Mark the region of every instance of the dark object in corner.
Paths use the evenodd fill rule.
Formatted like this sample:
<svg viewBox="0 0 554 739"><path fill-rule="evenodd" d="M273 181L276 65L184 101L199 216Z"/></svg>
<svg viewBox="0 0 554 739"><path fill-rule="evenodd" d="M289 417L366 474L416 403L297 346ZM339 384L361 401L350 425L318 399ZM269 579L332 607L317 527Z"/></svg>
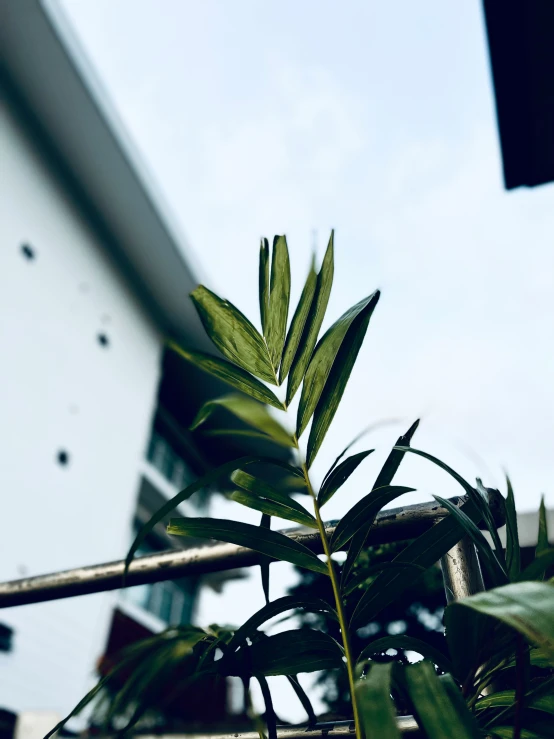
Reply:
<svg viewBox="0 0 554 739"><path fill-rule="evenodd" d="M496 107L506 190L526 185L530 187L554 181L554 2L550 0L483 0L496 102Z"/></svg>
<svg viewBox="0 0 554 739"><path fill-rule="evenodd" d="M0 622L0 652L11 652L13 647L13 629L5 624Z"/></svg>

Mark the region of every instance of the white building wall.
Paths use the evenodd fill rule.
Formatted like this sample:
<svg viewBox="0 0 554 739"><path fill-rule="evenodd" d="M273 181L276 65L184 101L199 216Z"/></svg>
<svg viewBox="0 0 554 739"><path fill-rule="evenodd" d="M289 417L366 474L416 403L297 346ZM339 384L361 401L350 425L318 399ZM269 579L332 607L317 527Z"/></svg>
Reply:
<svg viewBox="0 0 554 739"><path fill-rule="evenodd" d="M126 284L69 193L11 111L2 112L0 131L0 345L3 351L0 366L0 579L4 580L120 558L128 549L131 518L137 494L140 461L143 455L153 412L160 369L161 336ZM56 710L64 715L83 695L104 642L115 594L102 594L0 611L0 620L14 628L14 651L0 654L0 706L15 710ZM26 243L34 250L35 259L26 259L20 249ZM60 451L67 452L69 463L61 467L56 458ZM104 333L109 343L103 347L96 338Z"/></svg>

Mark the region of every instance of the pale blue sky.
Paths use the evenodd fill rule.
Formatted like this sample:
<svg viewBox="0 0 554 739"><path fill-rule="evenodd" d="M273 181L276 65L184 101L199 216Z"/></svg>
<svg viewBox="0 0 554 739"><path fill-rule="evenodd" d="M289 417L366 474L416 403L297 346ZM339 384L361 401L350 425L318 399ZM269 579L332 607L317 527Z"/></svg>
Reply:
<svg viewBox="0 0 554 739"><path fill-rule="evenodd" d="M489 484L501 485L503 466L511 472L520 510L536 509L541 491L554 506L554 382L554 186L504 191L481 4L413 0L328 2L317 0L262 2L240 0L62 0L107 91L190 242L205 281L257 320L256 265L259 235L286 232L292 256L294 293L299 294L316 230L320 252L332 226L337 230L335 285L328 315L333 318L378 286L384 292L338 415L321 451L315 472L319 477L348 440L370 422L388 418L404 419L366 442L381 449L328 508L332 518L366 491L391 443L419 415L424 419L414 445L437 454L470 477L481 473ZM410 459L398 479L428 492L453 495L459 491L421 459Z"/></svg>

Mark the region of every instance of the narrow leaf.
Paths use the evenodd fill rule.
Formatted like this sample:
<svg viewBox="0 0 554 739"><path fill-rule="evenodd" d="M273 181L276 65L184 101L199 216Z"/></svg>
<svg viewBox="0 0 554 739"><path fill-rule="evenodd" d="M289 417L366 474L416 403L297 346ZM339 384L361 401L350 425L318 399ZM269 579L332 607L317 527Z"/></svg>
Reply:
<svg viewBox="0 0 554 739"><path fill-rule="evenodd" d="M276 717L271 696L271 695L267 681L262 675L257 675L256 677L260 686L265 706L265 716L268 733L268 739L277 739Z"/></svg>
<svg viewBox="0 0 554 739"><path fill-rule="evenodd" d="M232 481L244 490L265 499L276 502L289 507L302 514L309 515L311 520L315 522L315 520L306 510L302 505L292 498L287 493L282 492L266 482L247 473L242 470L238 470L231 475Z"/></svg>
<svg viewBox="0 0 554 739"><path fill-rule="evenodd" d="M488 542L478 527L466 514L450 501L439 496L434 496L435 500L448 510L457 518L466 533L471 539L477 548L481 556L481 561L483 565L487 570L492 581L497 585L502 585L507 583L507 576L502 566L498 560Z"/></svg>
<svg viewBox="0 0 554 739"><path fill-rule="evenodd" d="M261 402L266 403L280 410L285 410L284 405L271 390L253 376L239 367L227 361L205 353L188 350L170 341L167 347L203 371L212 375Z"/></svg>
<svg viewBox="0 0 554 739"><path fill-rule="evenodd" d="M328 245L317 280L315 293L299 347L291 367L286 396L286 405L288 406L302 382L312 355L325 314L333 282L334 268L334 232L332 231Z"/></svg>
<svg viewBox="0 0 554 739"><path fill-rule="evenodd" d="M511 707L515 706L515 690L506 690L497 692L479 699L475 705L475 710L482 710L490 708L507 707ZM539 695L530 699L525 701L526 707L544 711L548 713L554 714L554 694L547 695Z"/></svg>
<svg viewBox="0 0 554 739"><path fill-rule="evenodd" d="M546 511L544 499L544 494L541 498L539 510L539 525L537 543L535 552L535 556L539 556L549 548L548 533Z"/></svg>
<svg viewBox="0 0 554 739"><path fill-rule="evenodd" d="M367 580L371 577L385 570L403 570L411 567L415 577L424 572L425 568L413 563L405 562L397 562L383 561L375 564L367 568L364 568L363 575L351 578L345 587L341 587L341 591L344 597L348 595L358 588L363 587Z"/></svg>
<svg viewBox="0 0 554 739"><path fill-rule="evenodd" d="M250 617L235 633L230 641L228 646L231 651L236 650L246 639L251 637L259 628L262 625L276 616L289 610L302 608L309 611L316 612L326 612L335 620L337 620L336 612L330 604L323 600L318 598L309 598L298 596L284 596L269 603Z"/></svg>
<svg viewBox="0 0 554 739"><path fill-rule="evenodd" d="M279 376L279 384L281 384L288 375L294 359L299 348L300 342L315 294L317 281L317 274L315 268L315 256L314 258L297 307L292 320L286 339Z"/></svg>
<svg viewBox="0 0 554 739"><path fill-rule="evenodd" d="M298 523L317 530L317 523L312 515L305 511L299 511L288 505L264 498L259 497L243 490L238 490L231 493L229 497L232 500L252 509L260 511L267 515Z"/></svg>
<svg viewBox="0 0 554 739"><path fill-rule="evenodd" d="M415 651L431 661L445 672L452 672L452 666L450 661L445 654L422 640L412 637L404 635L391 635L375 640L366 646L360 654L357 661L357 665L362 665L366 660L371 659L374 655L383 653L390 649Z"/></svg>
<svg viewBox="0 0 554 739"><path fill-rule="evenodd" d="M366 457L375 450L368 450L356 454L349 457L340 464L326 477L318 494L318 504L321 507L330 500L335 493L344 483L357 468Z"/></svg>
<svg viewBox="0 0 554 739"><path fill-rule="evenodd" d="M365 739L400 739L400 732L397 726L395 709L391 697L391 675L392 663L374 663L366 678L358 681L355 689L357 702L360 713Z"/></svg>
<svg viewBox="0 0 554 739"><path fill-rule="evenodd" d="M343 314L328 330L319 342L310 361L304 380L297 418L297 436L300 437L311 419L322 393L336 357L348 331L358 317L370 315L378 300L379 293L377 292L359 302Z"/></svg>
<svg viewBox="0 0 554 739"><path fill-rule="evenodd" d="M269 245L267 239L263 238L260 243L259 274L259 293L260 315L263 334L265 335L267 330L267 322L269 310L270 281L269 276L269 267L270 263L269 256Z"/></svg>
<svg viewBox="0 0 554 739"><path fill-rule="evenodd" d="M326 565L318 559L316 555L302 544L280 533L268 530L261 531L260 527L245 523L213 518L196 517L194 518L172 519L167 529L170 535L212 539L221 542L227 542L249 548L280 561L286 561L301 567L324 574L328 572Z"/></svg>
<svg viewBox="0 0 554 739"><path fill-rule="evenodd" d="M343 665L342 659L343 655L342 649L334 639L325 633L311 629L303 628L279 633L254 643L248 650L249 654L249 661L253 673L269 676L274 675L286 675L332 669Z"/></svg>
<svg viewBox="0 0 554 739"><path fill-rule="evenodd" d="M262 587L266 603L269 604L270 600L269 590L270 586L270 570L269 566L271 560L262 556L260 559L260 567ZM261 518L260 527L262 528L271 529L271 516L264 513Z"/></svg>
<svg viewBox="0 0 554 739"><path fill-rule="evenodd" d="M190 294L208 336L219 350L230 360L254 375L273 384L277 383L267 348L263 339L251 322L230 302L222 299L201 285Z"/></svg>
<svg viewBox="0 0 554 739"><path fill-rule="evenodd" d="M310 700L308 696L302 687L296 675L287 675L287 678L290 684L307 714L308 720L308 726L311 727L317 723L317 718Z"/></svg>
<svg viewBox="0 0 554 739"><path fill-rule="evenodd" d="M393 562L409 562L427 568L433 565L463 537L465 532L458 520L451 515L441 520L412 542L399 554L394 558ZM369 622L385 607L395 600L408 586L413 585L414 575L410 569L394 571L384 571L374 580L362 596L351 618L351 624L355 628ZM474 521L480 519L480 515L472 501L466 501L461 509Z"/></svg>
<svg viewBox="0 0 554 739"><path fill-rule="evenodd" d="M290 434L271 416L266 407L256 401L237 394L230 394L205 402L198 412L190 427L193 431L206 421L213 412L220 408L225 409L244 422L252 426L268 436L276 443L288 447L294 446L294 442Z"/></svg>
<svg viewBox="0 0 554 739"><path fill-rule="evenodd" d="M473 730L468 728L472 721L459 712L461 704L455 705L444 686L437 677L433 665L425 661L417 664L408 666L405 671L406 685L420 724L425 731L428 739L452 739L454 726L456 739L475 739L481 736L477 727ZM469 709L464 705L462 713L469 713Z"/></svg>
<svg viewBox="0 0 554 739"><path fill-rule="evenodd" d="M266 336L270 356L274 369L279 366L285 340L290 297L290 285L291 281L289 255L285 236L275 236L273 243L271 266L271 287L269 301L269 311Z"/></svg>
<svg viewBox="0 0 554 739"><path fill-rule="evenodd" d="M506 562L507 570L510 580L514 581L518 578L521 568L521 561L517 518L517 514L513 490L509 476L506 477L507 487L506 510Z"/></svg>
<svg viewBox="0 0 554 739"><path fill-rule="evenodd" d="M549 582L526 581L510 584L471 596L451 604L449 608L469 608L498 620L513 628L527 638L530 642L539 646L549 655L554 655L554 619L552 615L554 611L554 585Z"/></svg>
<svg viewBox="0 0 554 739"><path fill-rule="evenodd" d="M419 425L419 420L415 421L405 434L401 435L396 442L396 446L390 453L387 458L373 486L373 490L387 486L391 483L401 462L404 457L404 451L400 451L397 447L409 447L412 438ZM353 537L349 548L346 561L343 567L341 578L341 583L347 583L355 563L360 553L365 547L368 534L370 529L361 528ZM337 464L339 457L335 462Z"/></svg>
<svg viewBox="0 0 554 739"><path fill-rule="evenodd" d="M339 551L362 527L367 530L372 526L376 516L383 507L398 497L408 492L413 492L414 488L399 486L387 486L372 491L352 507L340 521L334 531L331 543L331 551Z"/></svg>
<svg viewBox="0 0 554 739"><path fill-rule="evenodd" d="M520 574L516 579L516 581L534 580L541 580L547 571L554 566L554 548L551 548L544 551L534 558L534 559Z"/></svg>

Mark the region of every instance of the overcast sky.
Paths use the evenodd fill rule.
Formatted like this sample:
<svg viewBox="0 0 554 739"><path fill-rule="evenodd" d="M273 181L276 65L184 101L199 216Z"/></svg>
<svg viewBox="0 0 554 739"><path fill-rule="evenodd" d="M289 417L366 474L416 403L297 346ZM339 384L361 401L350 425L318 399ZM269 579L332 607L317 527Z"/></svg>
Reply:
<svg viewBox="0 0 554 739"><path fill-rule="evenodd" d="M418 416L424 420L413 445L439 455L470 478L480 473L488 484L502 486L502 468L510 471L520 510L536 510L542 491L554 506L554 245L554 186L504 191L481 3L476 0L464 3L351 0L347 3L310 0L266 3L242 0L62 0L64 6L106 90L188 240L203 279L257 321L257 255L260 234L287 233L292 260L294 296L300 292L314 240L322 253L331 227L336 229L335 285L328 313L332 321L352 304L378 287L384 291L340 409L322 448L314 473L319 479L341 448L366 424L384 419L401 419L366 442L380 450L365 462L365 467L329 505L328 517L335 517L366 492L393 440ZM420 489L411 500L458 492L444 476L419 459L409 459L397 480ZM241 596L226 600L225 613L230 620L261 604L257 598L245 612ZM275 596L284 587L278 575Z"/></svg>

